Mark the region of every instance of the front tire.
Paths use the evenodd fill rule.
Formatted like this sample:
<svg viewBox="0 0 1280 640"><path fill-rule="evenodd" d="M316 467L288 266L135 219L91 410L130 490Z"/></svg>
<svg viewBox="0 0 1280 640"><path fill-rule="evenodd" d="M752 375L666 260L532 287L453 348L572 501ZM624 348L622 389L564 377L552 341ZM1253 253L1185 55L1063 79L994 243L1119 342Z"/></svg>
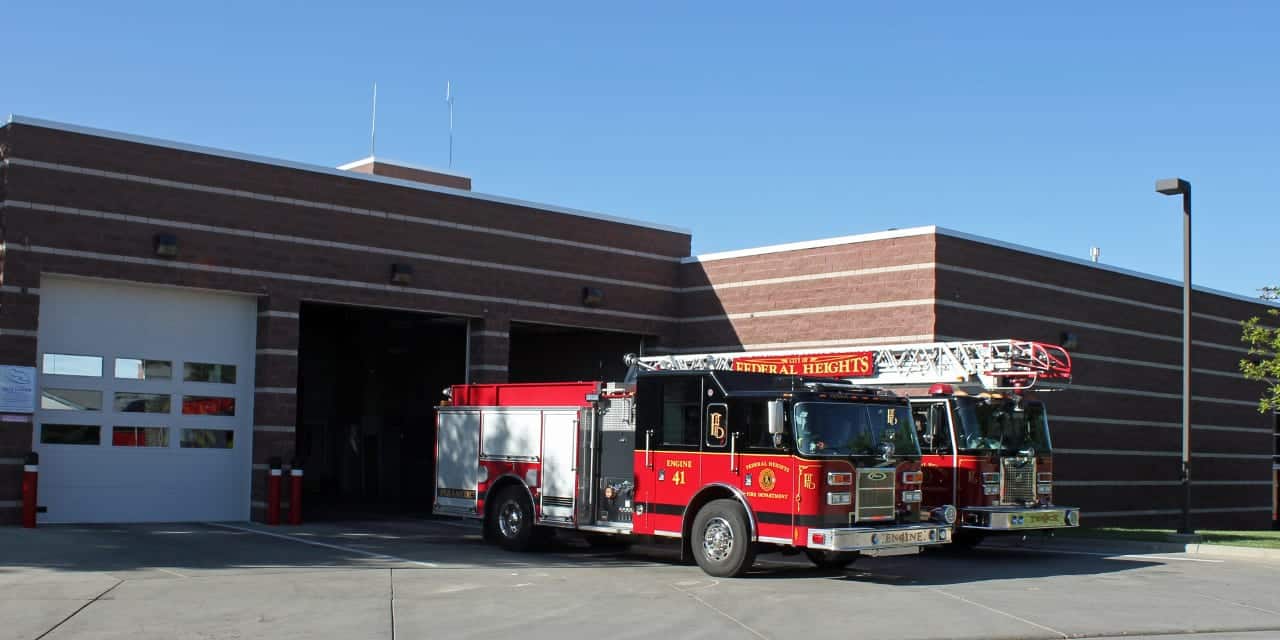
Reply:
<svg viewBox="0 0 1280 640"><path fill-rule="evenodd" d="M534 520L532 504L526 492L517 486L508 486L499 493L497 500L490 513L490 521L486 525L500 546L510 551L526 551L531 547L534 540Z"/></svg>
<svg viewBox="0 0 1280 640"><path fill-rule="evenodd" d="M830 570L843 569L855 562L859 555L857 552L847 552L829 551L817 549L805 549L804 552L806 556L817 568Z"/></svg>
<svg viewBox="0 0 1280 640"><path fill-rule="evenodd" d="M717 577L740 577L753 565L755 552L745 511L735 499L720 499L709 502L695 516L690 538L690 542L695 560L705 573Z"/></svg>

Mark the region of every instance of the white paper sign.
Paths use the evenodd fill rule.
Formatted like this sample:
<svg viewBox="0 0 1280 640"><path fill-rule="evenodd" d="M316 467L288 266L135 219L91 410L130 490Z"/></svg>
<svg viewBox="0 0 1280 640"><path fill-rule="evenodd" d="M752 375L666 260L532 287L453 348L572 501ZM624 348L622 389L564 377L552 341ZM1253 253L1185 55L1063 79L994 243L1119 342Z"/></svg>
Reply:
<svg viewBox="0 0 1280 640"><path fill-rule="evenodd" d="M32 367L4 365L0 365L0 413L34 413L36 398L36 369Z"/></svg>

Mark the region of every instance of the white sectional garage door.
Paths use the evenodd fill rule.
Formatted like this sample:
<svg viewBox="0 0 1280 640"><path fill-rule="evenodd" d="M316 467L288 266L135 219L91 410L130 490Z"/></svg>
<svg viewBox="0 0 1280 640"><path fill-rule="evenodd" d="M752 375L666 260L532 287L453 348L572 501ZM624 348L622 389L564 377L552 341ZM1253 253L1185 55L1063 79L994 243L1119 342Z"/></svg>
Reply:
<svg viewBox="0 0 1280 640"><path fill-rule="evenodd" d="M254 298L187 289L141 286L113 281L46 277L41 282L38 351L40 396L35 421L35 449L40 455L40 503L48 507L40 522L111 522L245 520L249 517L256 307Z"/></svg>

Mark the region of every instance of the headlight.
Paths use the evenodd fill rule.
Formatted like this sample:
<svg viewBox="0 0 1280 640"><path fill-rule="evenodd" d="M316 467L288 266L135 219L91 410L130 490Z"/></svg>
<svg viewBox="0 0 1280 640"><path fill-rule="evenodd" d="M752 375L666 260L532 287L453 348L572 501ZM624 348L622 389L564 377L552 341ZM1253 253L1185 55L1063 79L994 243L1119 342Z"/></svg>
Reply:
<svg viewBox="0 0 1280 640"><path fill-rule="evenodd" d="M956 518L957 512L954 506L950 505L946 505L941 507L936 508L931 511L932 520L948 524L954 524Z"/></svg>
<svg viewBox="0 0 1280 640"><path fill-rule="evenodd" d="M827 475L827 485L850 485L852 482L852 473L846 472L829 472Z"/></svg>
<svg viewBox="0 0 1280 640"><path fill-rule="evenodd" d="M983 486L983 491L984 495L988 496L997 495L999 494L999 487L1000 486L996 485L987 484Z"/></svg>
<svg viewBox="0 0 1280 640"><path fill-rule="evenodd" d="M907 503L917 503L922 501L922 491L918 490L902 491L902 502Z"/></svg>
<svg viewBox="0 0 1280 640"><path fill-rule="evenodd" d="M489 473L487 467L482 464L478 467L477 478L478 482L481 483L487 482Z"/></svg>
<svg viewBox="0 0 1280 640"><path fill-rule="evenodd" d="M918 484L923 482L924 473L917 471L911 471L902 473L902 482L905 484Z"/></svg>
<svg viewBox="0 0 1280 640"><path fill-rule="evenodd" d="M1072 510L1067 512L1066 521L1069 526L1078 526L1079 522L1079 511Z"/></svg>
<svg viewBox="0 0 1280 640"><path fill-rule="evenodd" d="M1044 483L1048 483L1052 482L1052 473L1048 472L1042 472L1038 474L1038 482Z"/></svg>
<svg viewBox="0 0 1280 640"><path fill-rule="evenodd" d="M847 505L851 504L851 494L848 492L827 492L827 501L829 505Z"/></svg>
<svg viewBox="0 0 1280 640"><path fill-rule="evenodd" d="M1039 494L1046 495L1051 494L1052 490L1052 484L1037 484L1037 491Z"/></svg>

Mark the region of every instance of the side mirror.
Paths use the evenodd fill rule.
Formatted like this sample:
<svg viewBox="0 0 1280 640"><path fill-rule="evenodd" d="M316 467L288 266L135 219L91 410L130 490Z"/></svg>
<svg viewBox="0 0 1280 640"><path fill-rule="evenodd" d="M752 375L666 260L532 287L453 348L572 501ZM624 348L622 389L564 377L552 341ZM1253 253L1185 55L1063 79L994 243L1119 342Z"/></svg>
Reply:
<svg viewBox="0 0 1280 640"><path fill-rule="evenodd" d="M784 403L781 401L768 401L768 431L770 434L777 435L784 433Z"/></svg>

